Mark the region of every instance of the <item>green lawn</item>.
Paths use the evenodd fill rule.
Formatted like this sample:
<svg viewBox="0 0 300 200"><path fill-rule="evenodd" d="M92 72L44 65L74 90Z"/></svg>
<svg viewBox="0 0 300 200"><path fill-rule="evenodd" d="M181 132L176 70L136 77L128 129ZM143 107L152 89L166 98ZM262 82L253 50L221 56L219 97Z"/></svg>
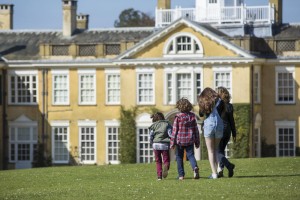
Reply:
<svg viewBox="0 0 300 200"><path fill-rule="evenodd" d="M207 160L198 162L200 167L200 174L201 178L198 180L191 179L193 175L190 166L188 162L185 163L186 178L183 182L176 179L177 176L176 163L172 162L168 178L161 181L157 181L156 176L155 164L108 165L104 166L82 166L62 167L40 168L21 170L16 170L0 171L0 199L26 199L30 200L39 199L60 199L58 200L73 199L154 199L158 200L163 199L256 199L281 199L288 200L295 199L300 199L300 157L293 158L272 158L250 159L232 159L231 161L236 164L235 174L233 178L226 177L215 180L206 179L210 173L209 164Z"/></svg>

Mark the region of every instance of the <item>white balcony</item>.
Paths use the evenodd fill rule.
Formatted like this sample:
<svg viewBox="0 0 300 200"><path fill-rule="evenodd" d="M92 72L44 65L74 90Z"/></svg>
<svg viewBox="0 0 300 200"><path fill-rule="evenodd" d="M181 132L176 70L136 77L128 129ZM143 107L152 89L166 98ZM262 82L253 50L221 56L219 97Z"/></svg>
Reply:
<svg viewBox="0 0 300 200"><path fill-rule="evenodd" d="M266 6L246 6L246 5L231 7L219 7L212 9L207 9L185 8L177 7L174 9L156 9L156 27L163 27L182 17L185 17L193 21L204 23L217 24L245 24L249 23L258 24L269 24L274 23L274 6L270 4Z"/></svg>

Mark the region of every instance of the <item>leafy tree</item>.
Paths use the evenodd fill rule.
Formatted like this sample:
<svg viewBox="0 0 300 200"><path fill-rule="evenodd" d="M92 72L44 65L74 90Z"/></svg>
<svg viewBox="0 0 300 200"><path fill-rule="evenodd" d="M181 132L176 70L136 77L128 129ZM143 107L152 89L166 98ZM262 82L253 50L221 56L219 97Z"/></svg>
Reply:
<svg viewBox="0 0 300 200"><path fill-rule="evenodd" d="M115 20L114 25L116 27L150 27L155 25L155 21L154 18L141 11L135 10L133 8L129 8L122 11L120 15L118 20Z"/></svg>

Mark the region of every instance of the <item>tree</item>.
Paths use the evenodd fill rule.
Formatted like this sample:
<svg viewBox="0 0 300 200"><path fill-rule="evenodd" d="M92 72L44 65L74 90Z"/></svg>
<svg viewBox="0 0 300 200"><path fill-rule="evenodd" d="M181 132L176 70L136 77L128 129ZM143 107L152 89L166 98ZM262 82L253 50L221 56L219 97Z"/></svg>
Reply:
<svg viewBox="0 0 300 200"><path fill-rule="evenodd" d="M114 25L116 27L150 27L155 25L155 21L154 18L140 11L136 10L132 9L134 8L130 8L122 11L120 15L118 20L115 20Z"/></svg>

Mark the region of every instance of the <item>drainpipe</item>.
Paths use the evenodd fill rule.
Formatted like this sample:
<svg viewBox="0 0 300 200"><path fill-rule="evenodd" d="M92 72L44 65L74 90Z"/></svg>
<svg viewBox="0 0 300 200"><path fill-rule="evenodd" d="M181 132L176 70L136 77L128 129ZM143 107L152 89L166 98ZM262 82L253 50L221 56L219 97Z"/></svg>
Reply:
<svg viewBox="0 0 300 200"><path fill-rule="evenodd" d="M254 148L253 141L254 124L253 122L254 116L254 93L253 88L254 82L253 78L254 68L253 64L251 64L251 73L250 77L251 83L251 94L250 99L251 103L250 104L250 117L251 117L250 121L251 127L250 132L251 136L249 136L249 139L252 141L248 142L251 144L251 154L249 154L249 157L253 157Z"/></svg>
<svg viewBox="0 0 300 200"><path fill-rule="evenodd" d="M6 100L7 91L6 90L6 79L7 73L6 69L3 69L2 74L2 86L3 90L2 103L3 108L2 119L3 120L2 123L3 124L2 131L3 135L2 133L3 151L3 169L6 170L8 169L8 139L7 126L7 122Z"/></svg>

